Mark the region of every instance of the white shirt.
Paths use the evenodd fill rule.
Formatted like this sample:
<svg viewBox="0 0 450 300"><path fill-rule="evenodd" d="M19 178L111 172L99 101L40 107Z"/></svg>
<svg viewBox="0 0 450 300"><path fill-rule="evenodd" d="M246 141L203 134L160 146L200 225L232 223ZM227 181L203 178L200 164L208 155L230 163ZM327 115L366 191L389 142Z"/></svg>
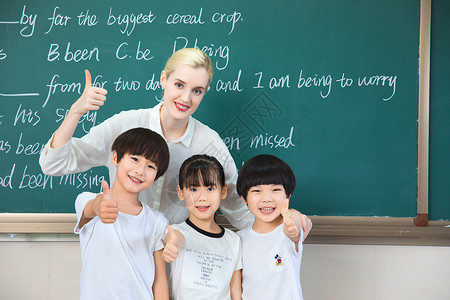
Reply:
<svg viewBox="0 0 450 300"><path fill-rule="evenodd" d="M168 223L163 214L150 208L144 204L142 210L137 216L121 213L113 224L104 224L97 215L80 229L78 222L74 230L80 237L80 245L82 257L82 270L80 279L81 299L90 299L94 300L101 299L153 299L152 285L154 281L155 267L153 253L163 248L163 244L161 240L164 235L164 230ZM79 223L86 203L95 198L96 194L85 192L78 196L75 204L77 217Z"/></svg>
<svg viewBox="0 0 450 300"><path fill-rule="evenodd" d="M251 226L238 232L241 239L243 250L243 265L242 278L243 300L275 300L279 299L294 300L303 300L300 280L300 272L303 244L302 246L303 233L302 229L298 249L298 253L295 249L295 244L284 234L283 230L284 224L282 224L269 233L256 233Z"/></svg>
<svg viewBox="0 0 450 300"><path fill-rule="evenodd" d="M218 134L213 130L190 116L187 129L183 136L173 141L167 143L170 151L170 163L166 174L160 178L148 189L140 193L140 200L154 209L162 212L168 219L171 224L183 222L189 215L185 203L179 200L176 191L179 169L184 160L195 154L205 154L216 157L223 166L228 187L228 197L221 201L220 209L232 225L237 228L244 228L250 226L255 219L235 190L235 186L237 178L237 170L234 162L226 146ZM115 115L102 123L92 128L88 134L81 138L73 138L66 144L56 149L50 148L50 140L41 153L39 162L44 173L53 176L60 176L73 173L83 172L97 166L106 166L109 170L109 174L112 186L115 175L115 167L112 162L112 155L111 146L116 137L123 132L131 128L140 127L148 128L158 133L163 137L159 112L162 104L158 104L155 108L125 111Z"/></svg>
<svg viewBox="0 0 450 300"><path fill-rule="evenodd" d="M177 230L184 236L186 241L184 247L179 250L179 254L176 260L170 264L170 274L169 278L171 299L178 300L214 300L230 300L230 282L234 271L242 269L242 250L239 236L235 233L228 229L222 228L222 233L218 234L214 234L204 231L196 226L188 220L187 221L177 225L173 225L173 230Z"/></svg>

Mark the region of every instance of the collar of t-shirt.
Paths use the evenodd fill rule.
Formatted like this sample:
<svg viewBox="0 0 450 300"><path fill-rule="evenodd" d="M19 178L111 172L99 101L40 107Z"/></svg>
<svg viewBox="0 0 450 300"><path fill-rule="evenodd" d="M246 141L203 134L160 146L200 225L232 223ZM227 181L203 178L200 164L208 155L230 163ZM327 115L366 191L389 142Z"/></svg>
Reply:
<svg viewBox="0 0 450 300"><path fill-rule="evenodd" d="M157 105L153 107L150 113L150 128L159 134L165 139L162 131L160 119L160 110L163 104L163 102L162 102ZM180 137L179 138L172 141L169 143L181 143L187 147L189 148L191 144L194 132L194 119L191 115L188 122L188 126L185 133Z"/></svg>
<svg viewBox="0 0 450 300"><path fill-rule="evenodd" d="M186 222L186 224L193 228L196 231L203 235L213 238L219 238L223 237L225 233L225 229L221 226L219 225L221 232L219 233L212 233L204 230L198 227L189 220L189 218L187 218L185 222Z"/></svg>

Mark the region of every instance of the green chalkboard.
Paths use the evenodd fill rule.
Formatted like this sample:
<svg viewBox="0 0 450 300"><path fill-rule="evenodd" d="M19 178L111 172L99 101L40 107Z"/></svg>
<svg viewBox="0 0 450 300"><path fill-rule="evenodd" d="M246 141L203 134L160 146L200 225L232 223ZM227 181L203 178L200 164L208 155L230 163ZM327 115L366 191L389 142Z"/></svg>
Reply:
<svg viewBox="0 0 450 300"><path fill-rule="evenodd" d="M294 207L310 215L415 217L417 210L417 155L419 0L357 0L199 1L124 1L120 3L100 1L11 1L3 4L0 13L0 194L0 212L73 212L74 197L83 190L100 191L100 179L107 174L103 169L62 177L50 177L43 175L38 164L39 151L59 125L66 111L84 88L84 69L89 69L96 83L109 89L107 105L99 111L86 115L74 135L81 136L94 125L123 110L155 106L163 94L157 80L165 62L173 51L185 47L199 47L210 55L216 68L211 88L194 116L217 131L223 137L239 168L248 158L261 153L275 154L288 162L294 170L298 183L292 202Z"/></svg>
<svg viewBox="0 0 450 300"><path fill-rule="evenodd" d="M429 216L431 220L450 220L450 128L450 48L450 2L443 0L432 0L431 42L430 95L430 151L429 200Z"/></svg>

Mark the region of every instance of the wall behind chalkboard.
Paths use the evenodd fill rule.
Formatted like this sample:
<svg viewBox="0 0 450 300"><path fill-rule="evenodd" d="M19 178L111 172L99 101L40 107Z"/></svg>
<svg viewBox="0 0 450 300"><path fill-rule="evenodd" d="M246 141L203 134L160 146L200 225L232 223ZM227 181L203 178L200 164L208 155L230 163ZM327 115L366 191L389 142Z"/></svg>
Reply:
<svg viewBox="0 0 450 300"><path fill-rule="evenodd" d="M417 143L419 0L319 1L203 1L130 1L114 4L107 1L20 1L4 4L0 13L0 102L0 187L1 191L0 212L73 212L74 199L79 192L86 190L98 192L106 170L101 168L59 178L43 175L38 164L39 151L59 125L67 111L83 90L85 68L90 69L94 83L109 90L107 104L100 111L89 113L81 120L75 135L80 137L93 126L122 110L155 106L163 94L158 79L166 60L174 51L184 47L198 47L210 55L216 68L211 88L194 116L220 133L239 167L245 160L259 153L274 154L289 162L297 177L298 185L291 204L307 214L414 217L417 211Z"/></svg>

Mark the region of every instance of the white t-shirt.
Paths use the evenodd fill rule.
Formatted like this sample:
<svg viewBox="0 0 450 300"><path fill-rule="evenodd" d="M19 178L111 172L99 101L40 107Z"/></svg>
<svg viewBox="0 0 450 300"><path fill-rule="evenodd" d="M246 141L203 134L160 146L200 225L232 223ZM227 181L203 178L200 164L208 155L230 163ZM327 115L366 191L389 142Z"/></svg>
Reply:
<svg viewBox="0 0 450 300"><path fill-rule="evenodd" d="M80 299L153 299L152 287L154 279L155 267L153 253L163 248L162 240L165 228L168 224L167 220L162 213L158 212L143 204L142 211L136 216L126 214L120 212L116 222L111 224L104 224L97 215L80 229L78 222L73 232L80 235L80 245L82 257L82 269L80 282L81 292ZM86 203L96 197L96 194L85 192L78 196L75 203L77 218L79 222Z"/></svg>
<svg viewBox="0 0 450 300"><path fill-rule="evenodd" d="M184 235L186 241L184 247L180 249L178 257L174 262L170 264L170 273L169 280L171 299L180 300L199 300L203 299L212 300L221 300L230 299L230 282L234 271L242 269L242 250L239 236L230 230L222 228L222 233L218 234L209 233L197 227L187 219L185 222L177 225L172 225L174 230L177 230Z"/></svg>
<svg viewBox="0 0 450 300"><path fill-rule="evenodd" d="M162 212L168 219L171 224L177 224L183 222L189 215L184 202L178 199L176 188L178 184L178 175L180 167L184 160L195 154L205 154L216 157L223 166L225 174L225 180L228 185L228 197L221 201L220 209L232 225L237 228L244 228L253 224L254 218L242 200L237 194L235 187L237 176L237 171L234 161L220 136L213 130L190 116L187 129L184 135L178 139L168 143L170 154L170 162L167 172L148 189L140 193L140 200L154 209ZM88 134L81 138L73 138L66 144L56 149L50 148L50 140L41 153L39 162L44 173L53 176L60 176L73 173L83 172L97 166L107 166L112 186L114 180L116 169L112 162L112 154L111 147L113 142L118 135L131 128L140 127L148 128L163 136L159 112L162 104L160 104L151 109L132 110L122 112L106 120L102 123L92 128Z"/></svg>
<svg viewBox="0 0 450 300"><path fill-rule="evenodd" d="M295 244L283 233L283 223L271 232L262 234L256 232L250 227L242 230L238 232L243 246L242 296L243 300L276 300L280 299L299 300L303 299L300 281L300 272L303 244L302 246L303 234L302 230L299 245L299 251L295 251Z"/></svg>

